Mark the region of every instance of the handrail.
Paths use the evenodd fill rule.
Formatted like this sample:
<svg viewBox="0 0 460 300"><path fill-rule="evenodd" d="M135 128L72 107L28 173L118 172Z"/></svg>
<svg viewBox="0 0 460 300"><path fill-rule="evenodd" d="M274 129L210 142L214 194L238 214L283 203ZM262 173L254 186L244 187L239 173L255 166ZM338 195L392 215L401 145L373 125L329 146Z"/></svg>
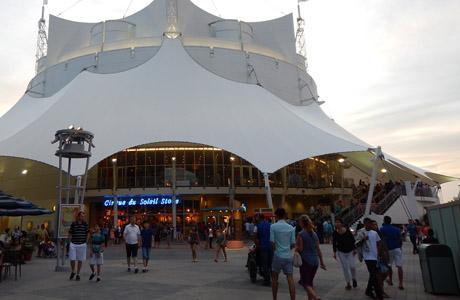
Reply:
<svg viewBox="0 0 460 300"><path fill-rule="evenodd" d="M402 193L402 189L397 186L395 186L377 205L373 211L378 214L384 214L397 200L401 195Z"/></svg>

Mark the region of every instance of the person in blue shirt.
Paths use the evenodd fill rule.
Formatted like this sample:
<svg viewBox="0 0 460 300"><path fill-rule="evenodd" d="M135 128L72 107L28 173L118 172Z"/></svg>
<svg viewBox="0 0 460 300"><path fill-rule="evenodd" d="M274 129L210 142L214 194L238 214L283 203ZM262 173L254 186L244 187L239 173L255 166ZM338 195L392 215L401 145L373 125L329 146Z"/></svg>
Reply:
<svg viewBox="0 0 460 300"><path fill-rule="evenodd" d="M271 285L271 278L270 280L271 272L271 268L273 252L271 243L270 242L270 231L271 225L262 213L258 217L258 222L256 226L256 243L259 253L260 257L260 261L262 274L264 278L264 285L269 286Z"/></svg>
<svg viewBox="0 0 460 300"><path fill-rule="evenodd" d="M141 242L142 240L141 248L142 246L143 265L144 267L142 271L143 273L148 272L148 265L150 257L150 252L152 245L152 238L154 234L153 230L150 227L150 225L146 220L143 224L143 228L141 231Z"/></svg>
<svg viewBox="0 0 460 300"><path fill-rule="evenodd" d="M406 228L408 233L409 233L410 240L413 246L413 254L417 254L418 253L417 242L417 227L414 221L415 220L409 220L409 223Z"/></svg>
<svg viewBox="0 0 460 300"><path fill-rule="evenodd" d="M281 269L286 276L289 288L289 291L291 300L295 300L295 286L293 278L293 252L291 251L295 246L295 228L290 225L286 222L286 212L284 208L279 208L275 211L275 215L278 221L270 227L270 241L274 252L272 264L272 290L273 300L277 299L278 283L278 279Z"/></svg>
<svg viewBox="0 0 460 300"><path fill-rule="evenodd" d="M402 290L404 289L403 284L403 279L402 256L402 245L401 230L395 226L391 224L392 221L390 216L384 216L384 222L380 230L383 237L383 240L386 244L388 250L389 256L389 276L387 281L389 285L393 285L392 276L393 275L392 268L393 263L395 264L398 270L399 289Z"/></svg>

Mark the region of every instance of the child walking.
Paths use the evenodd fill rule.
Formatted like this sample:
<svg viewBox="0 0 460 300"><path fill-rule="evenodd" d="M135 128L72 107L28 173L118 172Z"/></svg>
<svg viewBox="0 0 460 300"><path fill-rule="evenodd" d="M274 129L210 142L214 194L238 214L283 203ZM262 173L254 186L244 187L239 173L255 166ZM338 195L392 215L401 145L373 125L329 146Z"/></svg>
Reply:
<svg viewBox="0 0 460 300"><path fill-rule="evenodd" d="M154 235L153 231L150 227L150 225L146 220L143 225L143 229L141 231L141 237L143 264L143 268L142 272L144 273L148 271L148 265L150 257L150 250L152 246L152 236Z"/></svg>
<svg viewBox="0 0 460 300"><path fill-rule="evenodd" d="M97 274L97 282L101 281L101 274L103 262L104 243L105 239L104 235L101 232L100 227L96 224L94 227L93 232L91 236L90 243L90 267L92 272L89 278L91 281ZM96 264L96 270L94 269Z"/></svg>

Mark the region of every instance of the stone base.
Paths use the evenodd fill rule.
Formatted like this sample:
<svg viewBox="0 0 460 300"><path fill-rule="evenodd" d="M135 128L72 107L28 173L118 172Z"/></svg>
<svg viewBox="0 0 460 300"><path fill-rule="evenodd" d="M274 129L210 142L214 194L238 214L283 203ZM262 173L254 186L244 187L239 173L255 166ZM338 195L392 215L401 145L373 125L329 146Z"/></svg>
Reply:
<svg viewBox="0 0 460 300"><path fill-rule="evenodd" d="M241 249L245 247L245 243L244 245L243 241L237 240L232 240L227 242L227 248L230 249Z"/></svg>

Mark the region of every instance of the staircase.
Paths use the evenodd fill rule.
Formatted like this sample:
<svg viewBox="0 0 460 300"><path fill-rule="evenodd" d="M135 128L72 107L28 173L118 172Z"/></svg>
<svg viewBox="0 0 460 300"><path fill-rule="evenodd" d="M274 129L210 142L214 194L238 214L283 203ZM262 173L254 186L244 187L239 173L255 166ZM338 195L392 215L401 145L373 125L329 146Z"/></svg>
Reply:
<svg viewBox="0 0 460 300"><path fill-rule="evenodd" d="M371 212L379 215L383 215L399 198L403 193L401 186L395 186L389 193L385 195L385 197L376 204L371 205ZM348 224L351 227L355 223L361 218L363 217L365 209L365 205L360 203L356 206L347 210L340 216L342 219L344 224ZM373 196L373 199L380 197L384 191L382 191L377 194Z"/></svg>

